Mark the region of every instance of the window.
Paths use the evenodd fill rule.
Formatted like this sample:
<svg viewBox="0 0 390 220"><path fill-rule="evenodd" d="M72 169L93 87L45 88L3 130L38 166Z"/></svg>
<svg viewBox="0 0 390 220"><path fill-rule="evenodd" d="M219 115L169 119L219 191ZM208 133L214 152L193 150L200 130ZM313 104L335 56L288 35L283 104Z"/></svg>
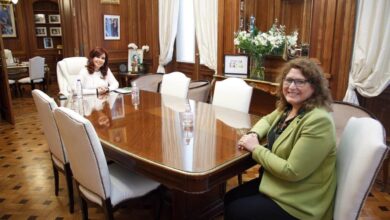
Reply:
<svg viewBox="0 0 390 220"><path fill-rule="evenodd" d="M176 40L176 60L179 62L195 63L195 28L194 17L193 4L193 0L179 0L179 11L178 26Z"/></svg>

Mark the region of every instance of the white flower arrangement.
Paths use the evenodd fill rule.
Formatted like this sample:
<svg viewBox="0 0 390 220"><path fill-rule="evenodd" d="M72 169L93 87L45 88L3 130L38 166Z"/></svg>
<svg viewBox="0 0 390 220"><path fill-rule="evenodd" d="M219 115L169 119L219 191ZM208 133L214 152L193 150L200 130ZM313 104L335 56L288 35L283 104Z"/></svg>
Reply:
<svg viewBox="0 0 390 220"><path fill-rule="evenodd" d="M149 46L147 45L143 45L142 48L143 51L148 52L149 50Z"/></svg>
<svg viewBox="0 0 390 220"><path fill-rule="evenodd" d="M134 49L134 50L138 49L138 47L135 43L131 43L128 45L128 49Z"/></svg>
<svg viewBox="0 0 390 220"><path fill-rule="evenodd" d="M295 45L297 42L298 36L298 32L294 31L291 35L285 35L285 26L274 23L270 29L266 32L262 32L255 28L250 32L245 31L241 31L235 34L234 43L235 46L254 56L263 56L269 54L279 54L283 53L286 43L288 48Z"/></svg>

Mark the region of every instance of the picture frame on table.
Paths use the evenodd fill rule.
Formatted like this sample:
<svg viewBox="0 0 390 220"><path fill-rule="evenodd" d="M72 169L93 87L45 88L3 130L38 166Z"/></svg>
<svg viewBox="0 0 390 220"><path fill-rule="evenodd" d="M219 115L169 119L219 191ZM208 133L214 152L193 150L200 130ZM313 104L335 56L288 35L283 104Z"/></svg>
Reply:
<svg viewBox="0 0 390 220"><path fill-rule="evenodd" d="M104 40L120 40L120 16L118 15L104 15Z"/></svg>
<svg viewBox="0 0 390 220"><path fill-rule="evenodd" d="M44 37L43 40L43 44L45 49L48 49L53 48L53 41L51 37Z"/></svg>
<svg viewBox="0 0 390 220"><path fill-rule="evenodd" d="M62 36L62 34L61 27L51 27L49 28L50 32L50 36L55 36L53 37Z"/></svg>
<svg viewBox="0 0 390 220"><path fill-rule="evenodd" d="M35 24L44 24L46 23L45 14L34 14L34 20Z"/></svg>
<svg viewBox="0 0 390 220"><path fill-rule="evenodd" d="M58 14L51 14L53 15L48 15L48 18L49 24L60 24L61 22L60 15Z"/></svg>
<svg viewBox="0 0 390 220"><path fill-rule="evenodd" d="M35 30L36 36L39 37L46 37L47 35L47 28L45 27L36 27Z"/></svg>
<svg viewBox="0 0 390 220"><path fill-rule="evenodd" d="M230 77L232 77L247 78L249 73L249 56L247 55L240 54L238 55L225 55L224 60L224 72L225 76Z"/></svg>
<svg viewBox="0 0 390 220"><path fill-rule="evenodd" d="M16 37L16 31L15 20L13 4L7 3L0 3L0 24L2 37L5 38Z"/></svg>

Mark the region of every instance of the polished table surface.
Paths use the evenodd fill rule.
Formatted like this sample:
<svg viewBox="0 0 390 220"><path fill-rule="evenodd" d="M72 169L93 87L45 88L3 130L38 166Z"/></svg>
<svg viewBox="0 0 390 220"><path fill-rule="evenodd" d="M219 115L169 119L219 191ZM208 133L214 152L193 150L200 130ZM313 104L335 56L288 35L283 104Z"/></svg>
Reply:
<svg viewBox="0 0 390 220"><path fill-rule="evenodd" d="M135 105L131 95L125 95L112 92L107 96L102 97L90 96L84 96L82 101L69 99L63 104L81 113L92 122L102 143L107 157L123 165L158 181L178 193L183 193L185 202L190 198L189 194L196 194L201 204L204 197L214 190L220 196L218 208L213 211L220 212L224 187L227 180L255 164L249 152L236 148L236 141L245 133L259 120L259 116L251 115L203 103L144 91L140 91L139 104ZM190 103L193 114L193 127L187 127L183 125L182 118L186 102ZM194 215L193 207L180 207L184 204L176 204L176 206L185 209L182 214L174 215L176 219L185 218L190 219L190 211ZM176 198L176 203L184 202ZM205 211L198 211L200 216Z"/></svg>

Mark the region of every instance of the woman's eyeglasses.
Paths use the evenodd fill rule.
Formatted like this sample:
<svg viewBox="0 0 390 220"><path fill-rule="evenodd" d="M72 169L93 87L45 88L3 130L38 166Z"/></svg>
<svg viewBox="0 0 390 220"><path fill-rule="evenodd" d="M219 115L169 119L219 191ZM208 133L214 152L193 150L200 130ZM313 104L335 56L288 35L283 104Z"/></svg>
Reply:
<svg viewBox="0 0 390 220"><path fill-rule="evenodd" d="M309 82L308 80L298 79L289 78L285 78L283 81L283 85L285 86L289 86L293 83L294 83L296 87L303 87L305 84Z"/></svg>

